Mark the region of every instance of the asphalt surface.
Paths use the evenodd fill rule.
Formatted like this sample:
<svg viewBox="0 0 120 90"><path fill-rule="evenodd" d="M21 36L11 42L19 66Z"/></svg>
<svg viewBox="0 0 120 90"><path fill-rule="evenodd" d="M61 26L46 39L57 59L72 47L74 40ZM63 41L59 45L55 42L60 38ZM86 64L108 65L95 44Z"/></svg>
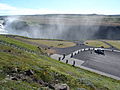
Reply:
<svg viewBox="0 0 120 90"><path fill-rule="evenodd" d="M82 66L96 70L102 72L107 73L111 75L113 75L119 77L120 77L120 52L111 51L107 50L105 50L105 55L98 54L93 51L95 50L84 50L86 51L81 51L78 55L78 53L71 58L73 58L81 61L81 60L85 62L81 64ZM57 54L61 54L60 55L64 54L68 55L78 50L88 48L92 48L88 46L82 44L82 42L77 42L77 46L67 48L57 49L55 50L57 50ZM111 50L115 50L117 49L112 46L110 48Z"/></svg>
<svg viewBox="0 0 120 90"><path fill-rule="evenodd" d="M55 49L57 54L62 54L60 55L64 54L66 55L70 54L75 51L80 49L87 48L91 48L91 46L84 45L82 41L75 41L76 45L76 46L64 48L52 48Z"/></svg>
<svg viewBox="0 0 120 90"><path fill-rule="evenodd" d="M83 51L85 52L81 52L81 53L74 56L73 58L78 59L85 61L82 65L83 66L97 70L107 73L120 77L120 53L118 52L105 51L105 55L100 55L99 53L99 55L95 53L94 52L93 50L91 55L91 51Z"/></svg>

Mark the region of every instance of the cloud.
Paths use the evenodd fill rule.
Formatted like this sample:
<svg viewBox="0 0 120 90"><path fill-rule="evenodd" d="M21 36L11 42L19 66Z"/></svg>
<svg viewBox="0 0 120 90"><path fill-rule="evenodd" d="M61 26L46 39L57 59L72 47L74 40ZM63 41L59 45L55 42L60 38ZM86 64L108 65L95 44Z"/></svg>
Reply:
<svg viewBox="0 0 120 90"><path fill-rule="evenodd" d="M42 9L36 9L22 8L17 8L6 4L0 3L0 15L26 15L39 14L44 14L57 13L57 12L60 13L60 12L54 10Z"/></svg>
<svg viewBox="0 0 120 90"><path fill-rule="evenodd" d="M119 13L112 11L113 12L106 10L96 10L92 9L88 10L78 10L80 9L76 10L71 10L73 9L69 10L61 10L63 11L57 10L44 9L40 8L42 9L38 9L24 8L18 8L8 5L9 4L0 3L0 15L27 15L42 14L94 14L92 13L97 14L119 14Z"/></svg>
<svg viewBox="0 0 120 90"><path fill-rule="evenodd" d="M16 8L8 5L6 4L0 3L0 10L16 10Z"/></svg>
<svg viewBox="0 0 120 90"><path fill-rule="evenodd" d="M40 8L42 9L38 9L24 8L18 8L11 6L7 4L0 3L0 15L28 15L41 14L63 14L67 12L65 11L60 11L56 10L44 9Z"/></svg>

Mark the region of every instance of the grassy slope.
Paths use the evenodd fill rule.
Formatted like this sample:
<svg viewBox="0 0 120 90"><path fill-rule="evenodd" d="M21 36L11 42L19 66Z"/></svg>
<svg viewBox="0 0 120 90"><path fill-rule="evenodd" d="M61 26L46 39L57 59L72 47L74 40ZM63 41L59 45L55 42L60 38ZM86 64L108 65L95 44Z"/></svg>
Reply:
<svg viewBox="0 0 120 90"><path fill-rule="evenodd" d="M8 37L2 36L0 36L0 40L3 40L10 43L15 44L19 46L27 48L33 50L37 50L37 47L33 46L34 45L30 45L26 43L24 43L22 42Z"/></svg>
<svg viewBox="0 0 120 90"><path fill-rule="evenodd" d="M15 37L17 38L28 41L35 43L44 45L50 47L51 46L59 48L63 48L75 46L76 44L72 42L65 41L61 41L51 40L42 40L38 39L40 40L27 39L19 37Z"/></svg>
<svg viewBox="0 0 120 90"><path fill-rule="evenodd" d="M119 49L120 49L120 40L113 40L115 41L111 40L105 40L105 42L106 42Z"/></svg>
<svg viewBox="0 0 120 90"><path fill-rule="evenodd" d="M76 90L76 88L85 88L88 90L94 90L96 87L96 90L109 90L107 89L114 90L119 90L120 88L120 81L119 81L102 76L85 70L78 68L73 67L52 59L44 55L37 55L25 52L21 50L18 50L8 46L2 45L0 45L0 49L1 51L6 50L11 50L11 52L0 52L0 90L4 89L5 90L15 89L22 90L30 90L34 89L36 90L39 88L43 87L45 86L31 80L33 78L37 78L37 80L42 80L47 83L47 82L51 83L55 83L56 79L61 83L67 83L70 87L71 88ZM22 79L15 81L17 80L10 80L6 78L8 74L9 75L13 75L13 72L16 67L18 68L20 72L17 72L17 74L24 72L26 70L32 70L34 71L34 75L32 76L26 77L27 79L28 80L24 81ZM14 40L7 38L8 41L13 43L14 41ZM24 47L28 46L25 43L24 42ZM6 40L5 37L2 37L2 39Z"/></svg>
<svg viewBox="0 0 120 90"><path fill-rule="evenodd" d="M95 47L99 47L104 46L105 48L109 48L110 46L101 41L97 40L88 40L84 42L85 44L86 45Z"/></svg>

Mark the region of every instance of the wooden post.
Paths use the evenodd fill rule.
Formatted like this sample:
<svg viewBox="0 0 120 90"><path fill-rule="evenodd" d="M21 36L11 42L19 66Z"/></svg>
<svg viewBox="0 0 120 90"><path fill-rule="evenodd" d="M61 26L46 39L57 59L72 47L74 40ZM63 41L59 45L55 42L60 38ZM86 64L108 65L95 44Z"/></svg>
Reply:
<svg viewBox="0 0 120 90"><path fill-rule="evenodd" d="M72 52L70 58L74 57L73 56L73 53Z"/></svg>
<svg viewBox="0 0 120 90"><path fill-rule="evenodd" d="M63 56L62 60L65 59L65 54L63 54Z"/></svg>
<svg viewBox="0 0 120 90"><path fill-rule="evenodd" d="M68 60L66 60L66 64L68 64Z"/></svg>
<svg viewBox="0 0 120 90"><path fill-rule="evenodd" d="M73 65L71 66L75 66L75 61L73 61Z"/></svg>
<svg viewBox="0 0 120 90"><path fill-rule="evenodd" d="M78 49L78 53L79 55L79 51Z"/></svg>
<svg viewBox="0 0 120 90"><path fill-rule="evenodd" d="M58 59L60 62L61 58L61 57L59 57Z"/></svg>
<svg viewBox="0 0 120 90"><path fill-rule="evenodd" d="M76 51L75 54L76 56Z"/></svg>

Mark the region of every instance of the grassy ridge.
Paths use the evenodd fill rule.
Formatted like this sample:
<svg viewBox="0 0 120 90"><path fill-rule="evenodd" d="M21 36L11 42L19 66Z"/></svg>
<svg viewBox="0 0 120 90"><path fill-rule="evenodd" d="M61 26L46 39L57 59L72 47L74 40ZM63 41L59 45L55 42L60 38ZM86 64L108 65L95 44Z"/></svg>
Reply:
<svg viewBox="0 0 120 90"><path fill-rule="evenodd" d="M113 40L115 41L111 40L103 40L106 42L119 49L120 49L120 41L118 40Z"/></svg>
<svg viewBox="0 0 120 90"><path fill-rule="evenodd" d="M45 88L51 89L45 85L44 84L47 83L51 84L60 83L66 83L71 89L72 90L77 90L77 88L83 88L87 90L119 90L120 88L120 81L119 81L96 74L76 67L72 67L71 65L68 65L50 58L44 55L41 55L33 54L11 47L3 45L0 45L0 90L4 89L5 90L15 89L20 90L36 90L44 88L46 90ZM28 71L26 70L31 70L35 73L31 76L25 75L25 71ZM4 39L7 41L9 40L10 43L20 43L13 39L9 38L6 39L8 40ZM11 76L16 77L20 76L20 78L16 78L19 80L11 80L9 77ZM43 81L45 83L43 84L37 82L39 81ZM14 71L17 67L18 71ZM22 42L23 44L25 45L27 44ZM25 46L26 48L30 48L29 46L27 47ZM11 52L8 52L8 50L11 50ZM3 38L5 38L4 36Z"/></svg>
<svg viewBox="0 0 120 90"><path fill-rule="evenodd" d="M72 42L66 41L62 41L58 40L60 41L54 40L45 40L37 39L39 40L32 39L28 39L19 37L15 37L19 39L24 40L35 43L43 45L50 47L50 46L59 48L63 48L75 46L76 44Z"/></svg>
<svg viewBox="0 0 120 90"><path fill-rule="evenodd" d="M25 43L22 42L11 38L6 36L1 36L0 34L0 40L1 40L11 43L15 44L19 46L27 48L33 50L37 50L37 47L36 46Z"/></svg>
<svg viewBox="0 0 120 90"><path fill-rule="evenodd" d="M99 47L104 46L104 48L109 48L110 46L101 41L97 40L88 40L84 42L85 44L86 45L95 47Z"/></svg>

